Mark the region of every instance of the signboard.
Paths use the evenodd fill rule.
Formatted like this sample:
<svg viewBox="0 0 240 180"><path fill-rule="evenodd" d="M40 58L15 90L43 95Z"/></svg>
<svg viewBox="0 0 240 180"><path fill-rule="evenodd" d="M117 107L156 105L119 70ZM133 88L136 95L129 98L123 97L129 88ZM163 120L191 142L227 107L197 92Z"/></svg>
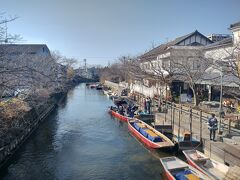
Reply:
<svg viewBox="0 0 240 180"><path fill-rule="evenodd" d="M187 94L181 94L180 97L180 102L187 102L188 96L187 98Z"/></svg>
<svg viewBox="0 0 240 180"><path fill-rule="evenodd" d="M182 94L180 96L180 102L192 102L192 98L191 95L187 95L186 93Z"/></svg>

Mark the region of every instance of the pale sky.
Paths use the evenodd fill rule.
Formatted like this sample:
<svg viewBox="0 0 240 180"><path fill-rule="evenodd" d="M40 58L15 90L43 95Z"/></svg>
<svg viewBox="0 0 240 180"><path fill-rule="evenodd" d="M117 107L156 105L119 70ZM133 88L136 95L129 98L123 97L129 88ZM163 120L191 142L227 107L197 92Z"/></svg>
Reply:
<svg viewBox="0 0 240 180"><path fill-rule="evenodd" d="M123 55L137 55L142 53L151 48L153 43L157 45L173 39L179 36L187 34L196 30L205 35L213 33L229 33L228 28L230 24L240 21L240 0L0 0L0 12L5 12L6 15L19 16L17 20L8 24L9 32L21 35L25 41L24 43L30 43L47 44L50 50L58 50L65 56L78 58L80 61L86 57L88 64L99 64L106 65L108 61L112 61Z"/></svg>

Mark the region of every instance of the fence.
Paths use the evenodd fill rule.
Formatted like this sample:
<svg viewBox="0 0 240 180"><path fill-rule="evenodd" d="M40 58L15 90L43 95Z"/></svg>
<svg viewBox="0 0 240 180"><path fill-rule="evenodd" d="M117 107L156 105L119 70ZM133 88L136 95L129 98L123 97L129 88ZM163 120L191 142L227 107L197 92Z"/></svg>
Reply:
<svg viewBox="0 0 240 180"><path fill-rule="evenodd" d="M202 125L207 123L209 118L212 115L200 110L196 110L191 108L192 107L188 107L181 105L177 105L171 102L164 102L165 107L169 110L174 112L175 111L180 111L181 113L181 115L182 117L184 113L187 117L184 119L189 118L190 127L191 129L192 120L196 119L200 122L199 123L201 130L203 126ZM233 124L231 120L227 120L227 122L222 121L221 123L221 127L223 131L227 134L235 134L240 135L240 130L236 128ZM174 121L173 116L171 119L171 122ZM190 128L189 130L191 130ZM200 133L202 133L201 131Z"/></svg>

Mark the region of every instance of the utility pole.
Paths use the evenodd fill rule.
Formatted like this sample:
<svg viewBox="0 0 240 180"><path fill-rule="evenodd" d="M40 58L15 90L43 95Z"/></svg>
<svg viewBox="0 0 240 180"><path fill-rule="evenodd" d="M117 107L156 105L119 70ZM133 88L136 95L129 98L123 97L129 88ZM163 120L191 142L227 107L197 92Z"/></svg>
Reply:
<svg viewBox="0 0 240 180"><path fill-rule="evenodd" d="M223 75L222 66L221 69L221 74L220 72L221 77L220 90L220 99L219 112L220 118L218 126L218 133L222 132L221 131L222 123L222 102L223 88Z"/></svg>
<svg viewBox="0 0 240 180"><path fill-rule="evenodd" d="M84 69L86 76L87 79L88 77L87 70L87 66L86 63L87 65L86 61L88 60L84 59L83 58L84 64Z"/></svg>

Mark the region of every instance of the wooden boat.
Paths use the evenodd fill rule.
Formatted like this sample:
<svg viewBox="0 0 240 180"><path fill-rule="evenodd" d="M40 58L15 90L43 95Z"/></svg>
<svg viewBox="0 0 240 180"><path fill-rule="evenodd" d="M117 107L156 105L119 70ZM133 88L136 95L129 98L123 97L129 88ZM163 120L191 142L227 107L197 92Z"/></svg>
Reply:
<svg viewBox="0 0 240 180"><path fill-rule="evenodd" d="M163 167L164 171L164 176L169 180L183 180L181 179L188 180L209 180L210 178L201 172L183 161L176 157L173 156L171 157L160 158L160 161Z"/></svg>
<svg viewBox="0 0 240 180"><path fill-rule="evenodd" d="M106 95L108 95L106 94L110 91L108 90L103 90L103 94Z"/></svg>
<svg viewBox="0 0 240 180"><path fill-rule="evenodd" d="M229 169L229 167L208 157L202 153L197 150L185 150L187 151L183 151L183 153L185 156L189 164L197 169L210 177L212 177L212 179L219 179L219 180L224 178Z"/></svg>
<svg viewBox="0 0 240 180"><path fill-rule="evenodd" d="M103 86L99 84L100 85L96 85L96 90L102 90L103 88Z"/></svg>
<svg viewBox="0 0 240 180"><path fill-rule="evenodd" d="M110 91L105 95L110 99L112 95L112 92Z"/></svg>
<svg viewBox="0 0 240 180"><path fill-rule="evenodd" d="M115 117L124 122L128 122L128 117L120 114L115 110L111 109L109 111L111 115Z"/></svg>
<svg viewBox="0 0 240 180"><path fill-rule="evenodd" d="M128 128L131 133L143 143L147 146L147 147L157 149L155 148L173 147L174 145L174 143L167 137L144 122L138 119L134 118L135 119L129 119L128 122Z"/></svg>
<svg viewBox="0 0 240 180"><path fill-rule="evenodd" d="M88 86L92 89L95 88L96 88L96 84L92 84Z"/></svg>

